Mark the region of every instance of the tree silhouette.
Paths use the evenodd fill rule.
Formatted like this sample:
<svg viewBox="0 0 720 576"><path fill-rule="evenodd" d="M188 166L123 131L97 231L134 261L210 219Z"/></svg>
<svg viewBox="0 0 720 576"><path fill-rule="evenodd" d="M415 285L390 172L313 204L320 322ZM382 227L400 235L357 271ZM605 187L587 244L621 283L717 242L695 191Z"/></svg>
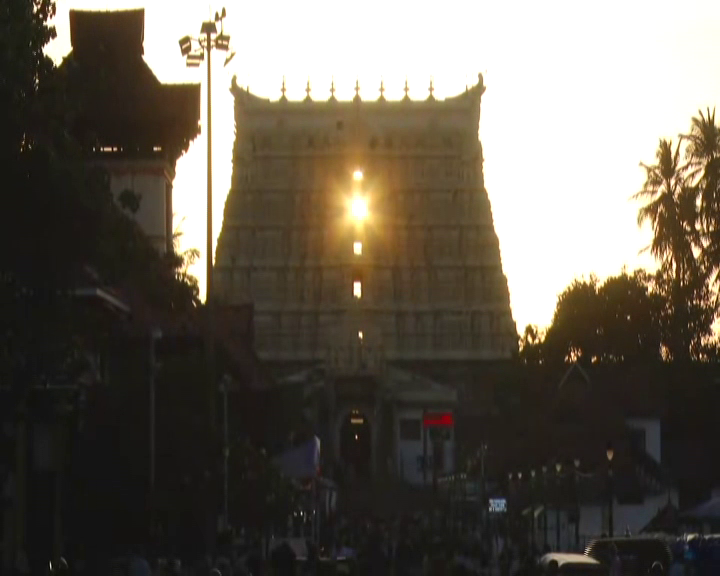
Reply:
<svg viewBox="0 0 720 576"><path fill-rule="evenodd" d="M664 341L662 318L666 306L665 297L658 289L655 278L641 269L631 274L625 272L607 279L601 284L595 275L586 280L576 280L559 295L551 326L544 335L532 327L526 328L521 347L520 358L529 364L558 364L570 361L580 361L584 363L613 363L642 360L652 361L661 359Z"/></svg>
<svg viewBox="0 0 720 576"><path fill-rule="evenodd" d="M653 230L653 239L649 248L652 254L662 263L668 265L673 275L679 282L683 282L697 268L693 248L701 243L696 227L697 214L694 190L690 183L687 171L681 163L681 141L674 146L672 140L661 139L656 152L656 163L651 165L640 163L646 172L646 180L641 190L632 196L633 200L648 202L638 210L638 226L649 220Z"/></svg>
<svg viewBox="0 0 720 576"><path fill-rule="evenodd" d="M660 264L655 283L657 291L663 294L667 303L662 319L664 334L666 357L675 360L705 358L714 353L715 346L712 336L712 327L718 311L717 289L720 266L720 129L716 123L714 110L708 109L704 114L701 110L692 120L690 131L680 137L676 145L670 140L661 139L656 152L656 163L651 165L641 164L647 174L642 190L632 196L634 200L645 202L638 211L638 225L650 222L654 238L649 248Z"/></svg>
<svg viewBox="0 0 720 576"><path fill-rule="evenodd" d="M701 111L692 119L690 132L680 137L686 144L686 168L689 178L692 182L697 199L700 218L700 229L702 244L702 263L717 283L717 275L720 268L720 129L715 120L715 111L708 109L705 114Z"/></svg>

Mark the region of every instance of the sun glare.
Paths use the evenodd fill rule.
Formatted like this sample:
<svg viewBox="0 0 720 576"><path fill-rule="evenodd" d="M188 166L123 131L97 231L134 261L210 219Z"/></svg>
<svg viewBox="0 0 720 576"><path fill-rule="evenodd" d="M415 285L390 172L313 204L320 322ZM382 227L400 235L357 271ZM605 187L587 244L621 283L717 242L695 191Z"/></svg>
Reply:
<svg viewBox="0 0 720 576"><path fill-rule="evenodd" d="M366 220L368 213L368 208L366 199L359 196L355 196L351 202L351 214L354 220L360 222Z"/></svg>

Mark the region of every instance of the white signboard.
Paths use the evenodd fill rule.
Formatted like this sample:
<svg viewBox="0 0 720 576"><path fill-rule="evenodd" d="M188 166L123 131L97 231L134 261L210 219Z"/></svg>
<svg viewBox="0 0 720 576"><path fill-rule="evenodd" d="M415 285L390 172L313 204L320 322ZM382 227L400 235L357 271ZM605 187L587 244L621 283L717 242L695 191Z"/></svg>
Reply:
<svg viewBox="0 0 720 576"><path fill-rule="evenodd" d="M488 509L490 513L507 513L507 502L505 498L498 498L496 499L489 499L489 505Z"/></svg>

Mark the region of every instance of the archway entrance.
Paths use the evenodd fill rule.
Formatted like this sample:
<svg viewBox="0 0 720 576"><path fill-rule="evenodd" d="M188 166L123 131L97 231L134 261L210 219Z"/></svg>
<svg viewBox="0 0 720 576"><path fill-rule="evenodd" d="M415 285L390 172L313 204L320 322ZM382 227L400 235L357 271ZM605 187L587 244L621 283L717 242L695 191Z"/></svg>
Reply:
<svg viewBox="0 0 720 576"><path fill-rule="evenodd" d="M346 477L353 478L369 477L371 471L371 434L370 425L367 418L357 410L353 410L341 424L340 433L340 454Z"/></svg>

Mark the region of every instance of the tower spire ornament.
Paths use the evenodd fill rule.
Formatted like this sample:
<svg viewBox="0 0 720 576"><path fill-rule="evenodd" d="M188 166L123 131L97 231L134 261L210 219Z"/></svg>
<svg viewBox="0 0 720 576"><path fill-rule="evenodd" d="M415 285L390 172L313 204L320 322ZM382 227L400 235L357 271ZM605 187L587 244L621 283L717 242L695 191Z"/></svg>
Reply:
<svg viewBox="0 0 720 576"><path fill-rule="evenodd" d="M334 81L334 77L332 77L331 82L330 93L331 95L330 100L334 101L336 100L335 95L336 90L335 87Z"/></svg>
<svg viewBox="0 0 720 576"><path fill-rule="evenodd" d="M305 91L306 92L306 96L305 101L308 102L312 101L311 95L311 89L310 82L309 78L308 78Z"/></svg>
<svg viewBox="0 0 720 576"><path fill-rule="evenodd" d="M286 94L286 81L285 76L283 76L281 90L281 96L280 100L284 102L285 101L287 101Z"/></svg>
<svg viewBox="0 0 720 576"><path fill-rule="evenodd" d="M359 94L360 90L359 79L356 78L355 91L355 96L353 100L357 102L359 102L361 99Z"/></svg>
<svg viewBox="0 0 720 576"><path fill-rule="evenodd" d="M434 95L434 88L433 79L431 76L430 80L429 89L428 87L429 95L428 100L435 100Z"/></svg>
<svg viewBox="0 0 720 576"><path fill-rule="evenodd" d="M384 92L385 92L384 83L383 79L381 78L380 88L379 89L380 95L379 100L381 101L385 101Z"/></svg>
<svg viewBox="0 0 720 576"><path fill-rule="evenodd" d="M409 89L408 80L406 76L404 87L404 94L405 94L403 99L404 101L408 101L410 100L409 95Z"/></svg>

